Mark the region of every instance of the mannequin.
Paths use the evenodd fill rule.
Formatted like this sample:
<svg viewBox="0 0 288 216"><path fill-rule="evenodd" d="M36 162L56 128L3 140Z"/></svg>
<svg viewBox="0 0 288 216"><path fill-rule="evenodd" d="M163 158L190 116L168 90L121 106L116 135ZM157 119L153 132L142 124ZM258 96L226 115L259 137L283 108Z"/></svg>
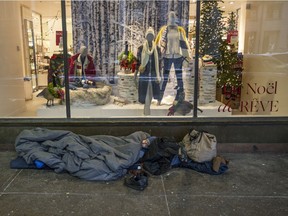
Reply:
<svg viewBox="0 0 288 216"><path fill-rule="evenodd" d="M144 115L150 115L150 110L151 102L153 97L159 101L160 97L160 84L161 80L160 67L160 48L156 46L156 43L154 42L155 34L153 29L149 28L146 33L145 38L146 39L143 45L138 48L137 56L138 62L138 70L135 74L135 80L137 77L138 72L140 72L139 78L138 91L138 98L140 103L144 104Z"/></svg>
<svg viewBox="0 0 288 216"><path fill-rule="evenodd" d="M69 71L69 80L70 82L74 82L79 86L80 86L89 81L93 81L95 80L96 72L92 57L88 54L88 50L86 46L81 46L79 53L71 57L71 61Z"/></svg>
<svg viewBox="0 0 288 216"><path fill-rule="evenodd" d="M184 61L189 62L190 58L189 53L189 46L184 28L177 25L176 20L177 18L175 12L171 11L169 13L167 26L163 26L160 30L156 38L156 43L161 49L161 53L163 57L164 65L164 79L161 90L160 97L160 101L162 100L167 83L172 65L174 64L175 71L177 79L177 94L174 100L178 100L180 94L184 91L183 87L182 70L182 66Z"/></svg>

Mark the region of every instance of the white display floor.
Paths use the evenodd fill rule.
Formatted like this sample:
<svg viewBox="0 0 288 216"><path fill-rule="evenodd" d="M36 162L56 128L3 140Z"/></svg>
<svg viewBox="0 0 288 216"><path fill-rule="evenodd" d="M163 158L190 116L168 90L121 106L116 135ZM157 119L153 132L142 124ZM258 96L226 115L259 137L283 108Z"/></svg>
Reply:
<svg viewBox="0 0 288 216"><path fill-rule="evenodd" d="M77 103L79 104L71 104L71 114L72 118L124 118L122 117L129 118L147 118L145 117L153 118L153 117L157 118L162 117L171 118L184 117L191 118L193 115L193 110L185 116L175 113L175 116L167 116L169 107L171 107L176 95L176 90L173 90L176 85L176 80L172 75L167 85L163 99L160 106L158 105L156 100L153 100L150 109L152 114L148 116L144 116L144 105L137 103L130 103L122 106L117 104L113 103L117 97L113 95L119 95L117 84L113 86L112 95L109 103L105 105L98 106L93 104ZM66 117L66 105L58 105L55 100L55 106L51 107L46 107L45 102L42 106L38 107L37 113L37 117L51 118L56 117ZM203 110L203 113L198 112L198 117L230 117L232 113L226 112L219 112L218 110L219 106L224 104L217 102L204 105L198 107Z"/></svg>
<svg viewBox="0 0 288 216"><path fill-rule="evenodd" d="M166 102L170 100L174 101L172 97L168 98L164 98L164 102L160 106L156 104L156 101L152 101L151 110L151 115L147 116L144 116L143 112L144 106L143 104L127 104L122 106L113 104L113 97L111 97L110 103L102 106L97 106L89 104L85 104L71 105L71 117L77 117L90 118L88 117L97 118L112 118L131 117L135 117L139 118L143 117L164 117L173 118L173 116L167 116L168 110L171 106L172 102L169 104ZM66 109L65 105L58 105L58 104L52 107L47 107L44 105L39 108L37 112L37 116L42 117L61 117L66 116ZM218 112L218 108L221 104L220 102L217 102L198 107L203 110L203 113L198 112L198 117L227 117L232 115L228 112ZM193 109L190 113L185 116L175 113L174 117L191 117L193 114Z"/></svg>

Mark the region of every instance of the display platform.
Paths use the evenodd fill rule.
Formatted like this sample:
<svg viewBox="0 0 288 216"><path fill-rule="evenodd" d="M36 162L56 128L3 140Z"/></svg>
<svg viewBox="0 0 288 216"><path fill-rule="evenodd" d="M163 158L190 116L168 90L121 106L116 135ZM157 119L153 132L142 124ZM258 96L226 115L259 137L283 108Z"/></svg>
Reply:
<svg viewBox="0 0 288 216"><path fill-rule="evenodd" d="M172 99L174 98L163 98L167 101L160 105L160 106L156 104L156 101L152 100L151 111L151 115L145 117L143 113L144 105L137 103L132 104L128 104L121 106L113 103L113 98L112 96L110 103L101 106L97 106L90 104L85 104L71 105L71 116L78 118L110 118L135 117L139 118L146 117L168 117L166 118L185 117L190 118L193 114L193 110L185 116L181 115L177 113L173 116L167 116L168 112L168 109L172 106L166 102ZM56 105L52 107L47 107L44 105L38 109L37 114L38 117L66 117L66 109L65 105ZM220 102L217 102L201 106L198 107L203 110L203 113L198 112L198 117L228 117L232 114L228 112L219 112L218 109L221 104Z"/></svg>
<svg viewBox="0 0 288 216"><path fill-rule="evenodd" d="M193 116L193 110L184 116L175 112L174 116L168 116L169 109L172 105L176 95L175 87L177 84L175 73L172 69L166 88L165 93L160 106L157 105L157 101L153 99L150 109L152 115L144 116L144 105L137 102L133 104L133 101L137 101L137 90L135 86L134 74L130 74L118 73L116 80L116 84L112 86L112 93L110 97L110 101L104 105L97 105L90 103L86 103L90 100L86 99L82 100L71 100L71 114L72 118L134 118L155 118L162 117L173 118L185 117L190 118ZM223 111L224 104L217 101L213 103L208 103L204 105L200 104L199 107L204 113L198 112L198 117L231 117L231 112ZM55 106L51 107L45 107L46 102L37 109L37 116L46 118L61 117L66 117L66 109L65 105L59 105L55 100ZM192 94L190 98L194 99ZM122 99L123 103L118 101ZM221 111L218 107L222 107Z"/></svg>

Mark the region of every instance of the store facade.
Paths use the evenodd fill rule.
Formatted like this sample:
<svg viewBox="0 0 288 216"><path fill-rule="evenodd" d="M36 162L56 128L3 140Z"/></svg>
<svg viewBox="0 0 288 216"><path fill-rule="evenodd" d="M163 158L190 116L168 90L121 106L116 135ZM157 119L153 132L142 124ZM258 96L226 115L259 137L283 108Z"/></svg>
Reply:
<svg viewBox="0 0 288 216"><path fill-rule="evenodd" d="M6 143L12 142L18 132L26 127L44 127L68 129L85 134L101 133L119 135L138 130L143 130L159 135L173 135L180 138L191 127L208 130L217 135L221 143L287 143L288 119L288 28L286 21L288 17L288 1L240 1L148 0L55 1L0 1L0 27L5 30L0 33L1 52L0 57L0 72L1 106L0 111L1 135ZM5 137L7 133L13 134L9 138Z"/></svg>

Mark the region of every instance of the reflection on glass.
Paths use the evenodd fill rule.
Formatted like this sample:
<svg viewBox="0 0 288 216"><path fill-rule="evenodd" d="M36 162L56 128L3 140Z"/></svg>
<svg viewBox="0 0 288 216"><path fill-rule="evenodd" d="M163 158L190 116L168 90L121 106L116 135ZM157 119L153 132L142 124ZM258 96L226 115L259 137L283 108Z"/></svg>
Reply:
<svg viewBox="0 0 288 216"><path fill-rule="evenodd" d="M249 1L245 2L237 1L231 6L228 1L221 3L210 1L202 4L202 9L200 41L200 52L202 56L201 61L202 65L199 71L200 79L199 99L200 107L203 108L205 117L205 109L210 109L208 116L257 116L284 116L288 114L287 105L287 100L284 99L288 88L285 84L288 80L287 67L288 59L287 34L288 28L285 23L287 18L285 12L288 8L288 2L269 2ZM216 95L216 102L206 100L205 102L204 98L209 96L214 98L212 79L206 79L209 70L212 71L214 66L217 68ZM221 43L217 44L215 35L221 35ZM212 17L215 22L212 27L210 20ZM234 22L232 13L236 15ZM235 24L233 29L229 28L233 24ZM210 89L210 93L204 93ZM219 27L221 31L216 32ZM222 13L220 8L225 10Z"/></svg>
<svg viewBox="0 0 288 216"><path fill-rule="evenodd" d="M248 47L244 47L244 66L242 86L241 103L237 114L273 116L284 116L288 114L286 96L288 76L287 71L288 56L287 37L288 28L286 24L285 25L287 17L283 16L288 8L288 2L249 2L251 10L257 10L260 19L255 20L246 20L245 27L245 32L248 37L245 38L245 44Z"/></svg>

